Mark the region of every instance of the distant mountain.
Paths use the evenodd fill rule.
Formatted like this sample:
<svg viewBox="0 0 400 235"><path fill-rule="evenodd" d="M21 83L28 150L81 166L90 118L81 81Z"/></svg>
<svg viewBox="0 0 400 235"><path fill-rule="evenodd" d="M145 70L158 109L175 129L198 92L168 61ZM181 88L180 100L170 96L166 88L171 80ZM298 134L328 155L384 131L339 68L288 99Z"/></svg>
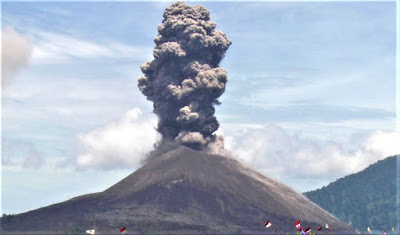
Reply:
<svg viewBox="0 0 400 235"><path fill-rule="evenodd" d="M346 223L351 223L353 227L361 231L365 231L368 226L376 230L390 230L395 225L396 215L396 156L392 156L371 165L363 171L347 176L336 181L323 188L313 191L304 194L312 201Z"/></svg>
<svg viewBox="0 0 400 235"><path fill-rule="evenodd" d="M300 219L303 226L309 226L315 229L319 226L328 223L337 234L355 234L354 230L333 216L310 201L303 195L278 182L271 180L234 159L227 156L209 154L184 147L180 147L156 157L127 177L103 192L85 195L57 204L20 214L2 217L2 234L23 234L33 231L40 234L55 233L64 234L68 231L75 234L84 234L85 229L90 229L96 226L96 234L119 234L119 228L126 226L127 230L136 234L271 234L276 225L281 233L295 231L294 222ZM264 225L265 220L271 220L273 227L267 231Z"/></svg>

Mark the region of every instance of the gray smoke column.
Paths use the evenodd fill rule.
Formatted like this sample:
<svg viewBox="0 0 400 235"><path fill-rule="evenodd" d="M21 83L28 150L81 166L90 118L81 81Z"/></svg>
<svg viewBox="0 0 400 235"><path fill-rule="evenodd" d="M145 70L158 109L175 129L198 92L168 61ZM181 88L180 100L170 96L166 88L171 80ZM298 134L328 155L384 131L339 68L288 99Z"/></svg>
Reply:
<svg viewBox="0 0 400 235"><path fill-rule="evenodd" d="M231 42L223 32L215 30L217 23L210 21L210 14L205 7L197 5L192 7L183 2L177 2L165 9L163 23L158 26L158 34L155 38L154 59L142 65L141 70L145 75L138 79L138 87L148 100L153 101L154 113L159 116L158 130L162 135L164 141L173 141L193 148L200 149L218 140L214 133L219 127L219 123L214 115L215 111L213 105L221 103L217 99L223 94L227 81L227 72L218 66Z"/></svg>

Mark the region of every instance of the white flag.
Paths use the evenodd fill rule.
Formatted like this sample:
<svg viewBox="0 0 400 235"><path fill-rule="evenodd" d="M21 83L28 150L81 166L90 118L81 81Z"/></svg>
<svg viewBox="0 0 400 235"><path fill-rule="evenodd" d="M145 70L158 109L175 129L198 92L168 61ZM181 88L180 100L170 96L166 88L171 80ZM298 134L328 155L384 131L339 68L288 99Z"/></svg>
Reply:
<svg viewBox="0 0 400 235"><path fill-rule="evenodd" d="M86 233L89 234L95 234L95 230L94 229L92 230L87 230Z"/></svg>
<svg viewBox="0 0 400 235"><path fill-rule="evenodd" d="M327 223L326 226L327 230L329 227Z"/></svg>
<svg viewBox="0 0 400 235"><path fill-rule="evenodd" d="M367 227L368 232L371 233L371 231L369 227Z"/></svg>

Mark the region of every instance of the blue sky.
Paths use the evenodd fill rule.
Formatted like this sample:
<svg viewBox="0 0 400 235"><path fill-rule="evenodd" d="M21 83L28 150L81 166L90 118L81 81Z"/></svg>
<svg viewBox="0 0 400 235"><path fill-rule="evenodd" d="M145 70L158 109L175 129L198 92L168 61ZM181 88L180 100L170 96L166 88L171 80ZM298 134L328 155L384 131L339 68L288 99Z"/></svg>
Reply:
<svg viewBox="0 0 400 235"><path fill-rule="evenodd" d="M233 43L220 66L228 71L229 80L216 115L221 124L220 134L225 135L225 145L235 156L268 176L275 178L302 192L321 187L336 179L358 171L386 156L400 152L398 144L400 137L395 131L396 103L395 51L396 47L396 2L200 2L211 11L211 18ZM144 155L159 137L154 130L157 121L152 112L152 106L138 90L137 79L141 74L140 65L152 58L153 40L157 33L157 25L161 23L163 11L171 2L55 2L2 2L2 37L19 38L6 47L20 52L24 47L29 61L16 70L14 65L2 69L13 69L2 92L2 213L18 213L65 200L81 194L104 190L138 168ZM12 60L3 56L3 63Z"/></svg>

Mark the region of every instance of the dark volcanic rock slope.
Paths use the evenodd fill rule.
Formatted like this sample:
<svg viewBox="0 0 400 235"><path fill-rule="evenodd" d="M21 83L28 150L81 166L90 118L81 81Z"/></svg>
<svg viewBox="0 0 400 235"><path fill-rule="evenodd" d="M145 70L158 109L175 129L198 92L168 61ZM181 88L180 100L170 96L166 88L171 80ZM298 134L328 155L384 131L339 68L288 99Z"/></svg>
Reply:
<svg viewBox="0 0 400 235"><path fill-rule="evenodd" d="M355 234L352 229L310 201L305 197L282 184L272 180L231 158L217 155L207 154L184 147L180 147L164 154L151 161L118 183L103 192L81 196L68 201L3 219L3 231L21 230L79 232L96 226L97 234L119 233L119 227L126 226L130 232L145 233L187 233L248 233L255 234L268 232L262 225L268 219L283 232L295 232L294 225L295 220L301 220L303 226L310 226L315 229L319 225L329 224L336 234Z"/></svg>

